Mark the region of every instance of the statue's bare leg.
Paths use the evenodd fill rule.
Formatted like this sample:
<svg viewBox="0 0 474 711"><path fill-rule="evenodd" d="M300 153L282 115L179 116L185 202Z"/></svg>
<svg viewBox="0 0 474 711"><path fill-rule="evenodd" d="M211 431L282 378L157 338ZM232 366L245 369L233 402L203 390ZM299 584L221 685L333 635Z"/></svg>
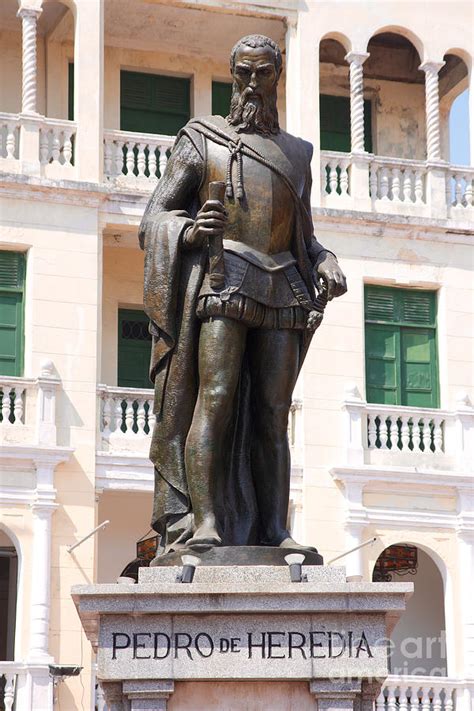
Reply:
<svg viewBox="0 0 474 711"><path fill-rule="evenodd" d="M193 537L188 541L188 545L203 543L219 546L221 540L216 523L216 504L215 487L223 475L224 448L226 437L233 413L234 397L240 374L242 358L245 347L247 328L240 322L224 318L216 318L202 324L199 343L199 391L192 422L186 442L185 453L185 461L188 485L194 515L195 529Z"/></svg>
<svg viewBox="0 0 474 711"><path fill-rule="evenodd" d="M301 333L293 330L273 330L257 329L248 332L248 351L250 360L252 416L252 444L251 449L252 471L260 516L260 534L262 542L267 545L294 545L287 528L288 507L290 484L290 454L287 433L288 417L298 372Z"/></svg>

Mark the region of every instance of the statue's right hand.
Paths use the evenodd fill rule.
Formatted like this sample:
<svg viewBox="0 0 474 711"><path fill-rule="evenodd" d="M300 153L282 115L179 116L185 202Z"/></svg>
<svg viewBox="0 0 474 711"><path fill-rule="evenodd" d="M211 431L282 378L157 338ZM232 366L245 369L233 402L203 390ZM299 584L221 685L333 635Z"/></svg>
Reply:
<svg viewBox="0 0 474 711"><path fill-rule="evenodd" d="M222 235L228 220L227 212L223 204L217 200L207 200L202 206L197 215L194 224L188 228L184 234L183 239L184 247L189 249L201 247L209 236L217 236Z"/></svg>

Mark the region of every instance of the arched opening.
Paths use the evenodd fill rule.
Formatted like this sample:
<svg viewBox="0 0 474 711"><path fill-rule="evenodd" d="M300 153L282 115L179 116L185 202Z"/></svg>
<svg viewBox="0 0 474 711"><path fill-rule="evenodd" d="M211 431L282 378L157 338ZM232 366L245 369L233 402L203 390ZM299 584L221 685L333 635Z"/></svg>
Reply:
<svg viewBox="0 0 474 711"><path fill-rule="evenodd" d="M434 676L447 676L446 632L445 617L445 593L442 575L437 565L426 550L408 543L399 543L387 547L379 556L374 567L372 578L374 582L414 582L414 593L407 603L406 609L391 635L392 646L389 661L390 674L399 675Z"/></svg>
<svg viewBox="0 0 474 711"><path fill-rule="evenodd" d="M38 34L42 40L45 59L44 80L44 114L50 118L74 120L74 16L67 3L56 0L43 0L43 10L38 21Z"/></svg>
<svg viewBox="0 0 474 711"><path fill-rule="evenodd" d="M364 73L364 89L372 102L374 133L374 152L381 156L422 160L426 159L425 100L425 74L419 68L421 61L419 52L414 43L400 31L392 29L374 34L367 45L368 58L363 65Z"/></svg>
<svg viewBox="0 0 474 711"><path fill-rule="evenodd" d="M444 55L443 59L445 63L439 73L440 120L442 151L442 156L455 165L470 165L469 126L469 102L468 79L468 67L462 57L450 51Z"/></svg>
<svg viewBox="0 0 474 711"><path fill-rule="evenodd" d="M0 661L13 661L15 657L15 642L18 572L18 553L14 544L10 537L2 530L0 530Z"/></svg>

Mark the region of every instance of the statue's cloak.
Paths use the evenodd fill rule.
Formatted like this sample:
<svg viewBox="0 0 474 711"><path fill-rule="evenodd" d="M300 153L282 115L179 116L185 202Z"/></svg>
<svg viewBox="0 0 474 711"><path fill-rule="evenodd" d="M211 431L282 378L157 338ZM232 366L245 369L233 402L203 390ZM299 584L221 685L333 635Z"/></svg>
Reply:
<svg viewBox="0 0 474 711"><path fill-rule="evenodd" d="M184 452L198 393L198 351L200 322L196 316L197 299L206 268L206 249L183 250L181 244L184 231L191 225L199 207L198 191L194 191L182 208L156 212L153 196L145 213L140 230L140 239L145 252L144 308L150 319L150 329L153 340L150 376L155 385L155 406L156 421L149 455L155 467L155 491L152 527L163 536L168 546L174 542L183 542L192 535L192 514L188 491ZM227 460L224 466L223 486L218 509L224 545L258 545L258 516L250 463L251 397L247 363L244 359L234 405L234 418L228 434ZM292 241L292 251L298 263L299 270L313 299L312 266L324 248L314 239L309 204L309 184L306 199L298 193L280 166L262 163L278 174L290 189L295 206L296 219ZM177 144L183 135L189 137L204 162L206 141L210 139L227 146L230 133L235 140L235 135L220 117L209 117L204 120L192 120L177 137ZM312 147L300 139L289 136L299 157L304 153L304 164L309 172ZM301 337L300 368L312 335L306 330ZM261 163L266 157L253 154L253 149L246 147L245 136L241 136L245 154ZM165 173L162 180L173 182L173 175Z"/></svg>

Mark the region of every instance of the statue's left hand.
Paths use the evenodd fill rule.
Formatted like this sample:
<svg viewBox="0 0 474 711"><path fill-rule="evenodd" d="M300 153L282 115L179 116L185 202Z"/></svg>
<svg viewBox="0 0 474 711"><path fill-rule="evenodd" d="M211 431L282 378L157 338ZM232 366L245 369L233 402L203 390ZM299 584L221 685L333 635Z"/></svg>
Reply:
<svg viewBox="0 0 474 711"><path fill-rule="evenodd" d="M315 277L320 276L326 281L328 290L328 300L331 300L335 297L343 295L347 290L346 278L339 265L334 255L329 252L325 252L322 256L322 259L315 265L314 270Z"/></svg>

